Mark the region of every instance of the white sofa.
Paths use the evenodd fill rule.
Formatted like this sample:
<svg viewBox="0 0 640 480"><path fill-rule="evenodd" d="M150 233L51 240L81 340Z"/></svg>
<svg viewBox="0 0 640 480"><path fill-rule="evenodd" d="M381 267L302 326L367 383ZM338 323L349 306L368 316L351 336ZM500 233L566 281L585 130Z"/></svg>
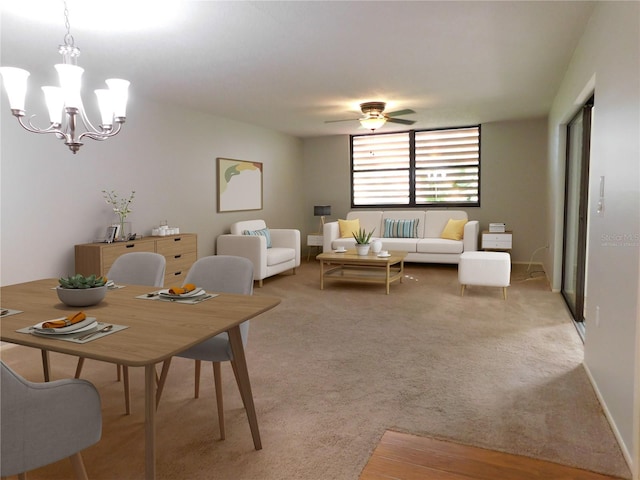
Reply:
<svg viewBox="0 0 640 480"><path fill-rule="evenodd" d="M220 235L217 239L217 254L245 257L251 260L254 266L254 280L258 281L259 288L263 286L263 279L289 270L295 275L295 269L300 265L300 232L296 229L268 229L272 244L272 248L267 248L267 241L265 236L246 235L242 233L247 230L252 231L262 230L267 228L264 220L250 220L233 223L230 228L230 234Z"/></svg>
<svg viewBox="0 0 640 480"><path fill-rule="evenodd" d="M440 235L450 219L459 220L468 220L467 213L459 210L404 210L370 211L349 211L345 220L359 219L360 227L368 231L375 229L372 240L377 239L381 240L383 250L408 252L405 261L412 262L458 264L460 255L464 251L478 251L479 222L475 220L468 221L464 226L463 240L442 239ZM383 238L384 232L385 219L398 220L405 220L418 219L417 238ZM356 240L352 237L341 239L338 221L325 223L323 230L323 252L330 252L340 247L354 248Z"/></svg>

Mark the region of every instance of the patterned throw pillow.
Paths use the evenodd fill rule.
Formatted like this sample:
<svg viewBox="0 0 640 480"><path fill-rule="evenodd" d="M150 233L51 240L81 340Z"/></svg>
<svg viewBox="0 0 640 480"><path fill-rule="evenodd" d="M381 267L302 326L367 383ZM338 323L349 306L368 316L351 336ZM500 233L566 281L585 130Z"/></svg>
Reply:
<svg viewBox="0 0 640 480"><path fill-rule="evenodd" d="M251 231L253 230L244 230L243 233L244 235L257 236L264 236L266 239L267 248L272 248L272 243L269 229L268 228L264 228L264 229L257 230Z"/></svg>
<svg viewBox="0 0 640 480"><path fill-rule="evenodd" d="M397 220L389 219L385 219L384 226L384 238L417 238L417 232L419 219L401 219Z"/></svg>

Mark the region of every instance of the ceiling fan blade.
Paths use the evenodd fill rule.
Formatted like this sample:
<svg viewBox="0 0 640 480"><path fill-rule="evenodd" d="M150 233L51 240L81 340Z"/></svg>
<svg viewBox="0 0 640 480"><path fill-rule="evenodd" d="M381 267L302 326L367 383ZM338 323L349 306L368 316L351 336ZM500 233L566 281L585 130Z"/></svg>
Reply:
<svg viewBox="0 0 640 480"><path fill-rule="evenodd" d="M393 112L385 113L386 115L390 117L404 115L416 113L416 112L410 109L403 109L405 110L401 110Z"/></svg>
<svg viewBox="0 0 640 480"><path fill-rule="evenodd" d="M333 123L347 121L353 121L360 120L357 118L350 118L352 119L348 119L332 120L328 120L323 123Z"/></svg>
<svg viewBox="0 0 640 480"><path fill-rule="evenodd" d="M387 118L387 122L393 123L397 123L407 125L411 125L415 123L415 121L411 120L400 119L394 118Z"/></svg>

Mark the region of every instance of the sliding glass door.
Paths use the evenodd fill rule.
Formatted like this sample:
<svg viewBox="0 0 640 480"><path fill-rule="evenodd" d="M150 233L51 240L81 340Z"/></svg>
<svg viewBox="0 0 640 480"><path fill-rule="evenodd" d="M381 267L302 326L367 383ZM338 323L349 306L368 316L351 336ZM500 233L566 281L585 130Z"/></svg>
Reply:
<svg viewBox="0 0 640 480"><path fill-rule="evenodd" d="M592 96L571 121L567 127L567 136L564 233L562 285L561 292L576 322L584 322L584 317L586 274L588 199L589 159L593 103Z"/></svg>

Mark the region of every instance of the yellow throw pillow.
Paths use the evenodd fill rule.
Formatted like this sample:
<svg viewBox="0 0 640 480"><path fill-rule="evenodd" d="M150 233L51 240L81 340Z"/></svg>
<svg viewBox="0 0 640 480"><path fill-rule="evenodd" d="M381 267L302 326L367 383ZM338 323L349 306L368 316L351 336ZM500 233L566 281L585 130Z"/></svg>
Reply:
<svg viewBox="0 0 640 480"><path fill-rule="evenodd" d="M359 219L347 220L338 219L340 234L340 238L352 238L352 233L357 233L360 227Z"/></svg>
<svg viewBox="0 0 640 480"><path fill-rule="evenodd" d="M441 234L441 238L455 240L459 240L463 239L464 227L467 222L467 219L456 220L450 218L447 224Z"/></svg>

